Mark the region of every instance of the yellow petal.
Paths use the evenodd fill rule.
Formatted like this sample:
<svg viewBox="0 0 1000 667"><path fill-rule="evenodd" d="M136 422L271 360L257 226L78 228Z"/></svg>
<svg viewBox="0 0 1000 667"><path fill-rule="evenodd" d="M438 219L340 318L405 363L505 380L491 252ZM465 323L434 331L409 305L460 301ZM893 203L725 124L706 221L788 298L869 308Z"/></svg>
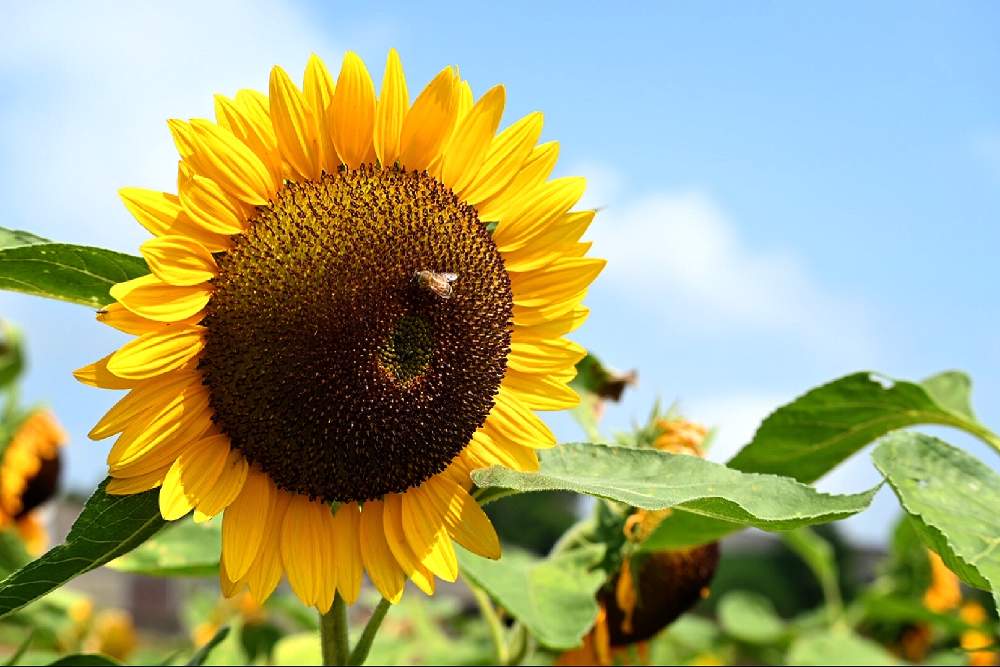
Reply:
<svg viewBox="0 0 1000 667"><path fill-rule="evenodd" d="M513 369L509 368L503 382L503 387L521 402L525 407L535 410L560 410L574 407L579 404L579 395L562 381L546 375L528 375ZM569 377L575 376L574 370Z"/></svg>
<svg viewBox="0 0 1000 667"><path fill-rule="evenodd" d="M265 205L275 193L275 185L266 166L255 153L228 130L206 120L194 119L190 124L196 148L190 160L200 173L212 179L231 195L250 205Z"/></svg>
<svg viewBox="0 0 1000 667"><path fill-rule="evenodd" d="M334 93L329 119L334 144L341 161L351 168L356 168L366 160L372 150L375 115L375 94L373 82L363 62L357 54L349 51L345 55Z"/></svg>
<svg viewBox="0 0 1000 667"><path fill-rule="evenodd" d="M109 371L107 365L114 353L112 353L98 361L83 367L73 372L74 377L80 382L86 385L104 389L130 389L140 384L143 380L121 378Z"/></svg>
<svg viewBox="0 0 1000 667"><path fill-rule="evenodd" d="M534 112L520 119L491 140L481 167L461 194L465 201L477 205L495 195L511 182L527 159L539 138L543 127L543 115L539 112Z"/></svg>
<svg viewBox="0 0 1000 667"><path fill-rule="evenodd" d="M277 491L272 484L271 493L271 507L268 513L264 534L258 553L245 578L251 594L259 604L263 604L279 583L283 569L281 554L281 546L282 528L286 511L290 498L289 494Z"/></svg>
<svg viewBox="0 0 1000 667"><path fill-rule="evenodd" d="M511 285L514 296L514 304L524 306L537 306L564 301L587 289L606 264L606 260L593 258L566 258L537 270L524 273L511 274Z"/></svg>
<svg viewBox="0 0 1000 667"><path fill-rule="evenodd" d="M195 225L184 210L178 197L172 194L156 191L137 188L124 188L119 190L119 194L127 208L141 225L155 236L174 235L187 236L197 240L212 252L222 251L231 248L231 241L225 236L209 232Z"/></svg>
<svg viewBox="0 0 1000 667"><path fill-rule="evenodd" d="M497 193L476 205L481 220L492 221L498 220L505 216L509 208L518 202L523 195L533 190L548 178L555 166L559 153L559 147L557 142L548 142L534 148L510 182Z"/></svg>
<svg viewBox="0 0 1000 667"><path fill-rule="evenodd" d="M272 484L265 474L256 470L250 470L247 474L242 490L231 505L224 512L222 528L222 556L227 572L236 579L242 578L252 565L265 538L265 528L268 524L268 514L274 502Z"/></svg>
<svg viewBox="0 0 1000 667"><path fill-rule="evenodd" d="M159 498L160 511L163 518L169 521L181 518L200 502L216 482L230 452L228 437L224 435L215 435L197 441L179 455L168 472L160 489Z"/></svg>
<svg viewBox="0 0 1000 667"><path fill-rule="evenodd" d="M514 304L513 317L516 329L520 327L536 327L550 324L554 321L563 321L567 314L580 308L580 306L588 291L584 290L563 301L554 302L539 306L525 306Z"/></svg>
<svg viewBox="0 0 1000 667"><path fill-rule="evenodd" d="M518 273L539 269L565 257L582 257L590 247L588 243L586 248L579 248L578 241L589 227L597 211L590 210L567 213L552 222L526 245L516 250L503 253L504 264L508 271Z"/></svg>
<svg viewBox="0 0 1000 667"><path fill-rule="evenodd" d="M331 606L336 586L336 568L333 558L332 544L334 539L333 520L329 506L321 502L313 501L302 495L294 495L290 501L283 521L281 533L281 548L282 560L293 592L308 606L315 606L324 613Z"/></svg>
<svg viewBox="0 0 1000 667"><path fill-rule="evenodd" d="M307 104L310 109L314 124L313 136L317 138L322 159L320 163L321 168L330 173L334 172L339 162L334 145L330 126L327 120L329 111L332 104L335 88L333 80L325 65L317 55L311 53L304 75L303 95Z"/></svg>
<svg viewBox="0 0 1000 667"><path fill-rule="evenodd" d="M319 176L322 156L318 137L316 133L317 123L301 92L282 68L276 65L271 71L269 92L270 114L280 152L284 158L300 176L306 179L315 179Z"/></svg>
<svg viewBox="0 0 1000 667"><path fill-rule="evenodd" d="M195 506L194 521L200 523L211 519L235 501L243 488L248 471L248 463L242 454L237 450L232 448L215 484L201 499Z"/></svg>
<svg viewBox="0 0 1000 667"><path fill-rule="evenodd" d="M268 169L273 183L280 184L281 166L281 158L267 108L268 103L265 97L263 112L259 107L255 98L249 96L250 91L241 91L235 102L221 95L215 95L215 111L218 124L231 132L257 155Z"/></svg>
<svg viewBox="0 0 1000 667"><path fill-rule="evenodd" d="M137 336L154 331L161 331L166 328L177 324L186 325L195 325L204 318L201 313L176 323L165 323L147 319L136 315L117 302L114 302L104 307L96 312L96 319L100 322L125 333Z"/></svg>
<svg viewBox="0 0 1000 667"><path fill-rule="evenodd" d="M185 211L193 222L209 232L220 235L230 235L242 233L246 226L243 205L239 200L227 194L219 184L212 180L196 174L180 189L180 199Z"/></svg>
<svg viewBox="0 0 1000 667"><path fill-rule="evenodd" d="M111 296L136 315L149 319L165 322L176 322L194 316L204 308L211 295L211 286L204 284L183 287L166 284L153 274L148 275L114 285L110 291Z"/></svg>
<svg viewBox="0 0 1000 667"><path fill-rule="evenodd" d="M130 495L144 492L157 487L161 485L169 469L169 465L152 471L145 474L132 477L112 477L105 488L106 492L111 495Z"/></svg>
<svg viewBox="0 0 1000 667"><path fill-rule="evenodd" d="M401 133L399 162L407 169L418 171L427 168L438 155L444 143L450 135L458 110L458 88L455 73L450 66L440 72L417 97L404 120Z"/></svg>
<svg viewBox="0 0 1000 667"><path fill-rule="evenodd" d="M402 494L402 515L403 531L417 559L435 575L446 581L455 581L458 572L456 555L444 523L444 517L423 498L425 491L422 487L416 487Z"/></svg>
<svg viewBox="0 0 1000 667"><path fill-rule="evenodd" d="M473 434L472 440L463 452L469 463L470 469L475 469L498 465L524 472L533 472L538 470L538 459L534 450L508 442L498 442L482 429Z"/></svg>
<svg viewBox="0 0 1000 667"><path fill-rule="evenodd" d="M560 317L534 326L515 326L512 337L512 342L526 342L552 339L569 333L579 328L586 320L589 315L589 309L581 306L570 310Z"/></svg>
<svg viewBox="0 0 1000 667"><path fill-rule="evenodd" d="M169 372L182 366L200 352L204 344L204 328L199 326L174 326L162 331L145 334L128 343L112 355L108 361L107 370L116 376L126 379L137 380L149 378Z"/></svg>
<svg viewBox="0 0 1000 667"><path fill-rule="evenodd" d="M343 503L338 509L334 517L334 558L337 569L337 589L348 604L353 604L357 599L360 591L363 567L359 530L361 517L357 503Z"/></svg>
<svg viewBox="0 0 1000 667"><path fill-rule="evenodd" d="M392 603L396 603L401 599L405 586L406 578L399 564L394 557L386 540L383 524L383 501L366 501L362 508L359 530L360 552L364 566L372 583L379 592Z"/></svg>
<svg viewBox="0 0 1000 667"><path fill-rule="evenodd" d="M183 236L165 236L147 241L140 246L140 250L154 275L165 283L178 286L192 286L208 281L217 275L218 267L212 255L201 245L195 241Z"/></svg>
<svg viewBox="0 0 1000 667"><path fill-rule="evenodd" d="M572 367L586 355L586 349L576 343L563 339L551 339L531 341L512 341L508 362L509 368L520 372L532 374L545 374L560 371L568 367Z"/></svg>
<svg viewBox="0 0 1000 667"><path fill-rule="evenodd" d="M183 390L176 399L161 410L148 413L142 418L136 420L125 429L113 445L107 457L110 470L118 476L135 476L166 465L182 451L202 437L212 424L207 388L200 386L192 386Z"/></svg>
<svg viewBox="0 0 1000 667"><path fill-rule="evenodd" d="M501 85L497 85L484 94L459 123L442 156L441 177L444 183L461 196L465 188L477 174L484 161L487 151L499 125L503 113L505 101L505 88Z"/></svg>
<svg viewBox="0 0 1000 667"><path fill-rule="evenodd" d="M495 399L495 404L483 428L488 434L494 431L499 435L496 439L507 440L516 444L537 449L553 447L556 443L556 438L549 428L529 409L507 390L502 385Z"/></svg>
<svg viewBox="0 0 1000 667"><path fill-rule="evenodd" d="M553 180L538 187L510 206L501 219L493 235L494 241L501 252L507 252L522 247L542 232L552 223L568 212L583 194L585 187L585 179L578 177L569 177Z"/></svg>
<svg viewBox="0 0 1000 667"><path fill-rule="evenodd" d="M404 572L414 583L418 588L428 595L433 595L435 587L435 581L429 570L422 564L413 550L403 531L402 498L401 494L389 494L384 497L383 516L383 524L386 540L394 557Z"/></svg>
<svg viewBox="0 0 1000 667"><path fill-rule="evenodd" d="M101 440L122 431L136 418L151 410L163 410L172 402L178 399L180 392L185 388L201 382L201 375L197 371L187 370L170 373L154 378L133 389L109 410L91 430L87 436L94 440Z"/></svg>
<svg viewBox="0 0 1000 667"><path fill-rule="evenodd" d="M426 481L423 487L422 500L433 513L440 513L443 518L449 535L466 549L486 558L499 559L501 553L499 539L490 520L480 506L465 489L443 476L439 475Z"/></svg>
<svg viewBox="0 0 1000 667"><path fill-rule="evenodd" d="M390 49L388 56L380 93L377 103L374 130L374 145L377 157L383 166L392 166L399 156L402 126L409 107L409 98L405 77L399 56L395 49Z"/></svg>

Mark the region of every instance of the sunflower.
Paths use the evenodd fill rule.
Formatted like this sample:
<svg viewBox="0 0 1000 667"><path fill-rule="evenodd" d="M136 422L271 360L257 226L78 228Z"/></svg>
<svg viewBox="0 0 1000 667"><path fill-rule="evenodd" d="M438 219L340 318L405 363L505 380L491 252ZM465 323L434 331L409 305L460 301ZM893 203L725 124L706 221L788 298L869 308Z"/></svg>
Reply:
<svg viewBox="0 0 1000 667"><path fill-rule="evenodd" d="M47 542L47 535L36 509L56 493L61 465L59 449L68 439L65 433L50 413L45 410L35 410L27 415L14 430L10 439L0 455L0 528L14 528L20 534L29 552L37 554L44 550Z"/></svg>
<svg viewBox="0 0 1000 667"><path fill-rule="evenodd" d="M111 494L134 494L158 487L161 514L170 521L193 511L196 522L222 513L221 585L227 596L246 588L262 602L285 574L297 597L325 612L336 594L353 603L364 573L387 599L398 602L407 579L430 595L438 578L453 582L458 572L454 542L484 557L499 558L499 541L486 515L471 496L470 470L496 464L524 471L537 469L536 449L554 446L556 438L533 411L566 409L579 401L568 385L585 350L564 338L588 316L581 300L605 261L585 257L591 244L579 241L595 212L572 210L584 191L583 178L549 179L559 151L556 142L538 144L543 116L533 112L497 133L505 101L504 86L494 86L477 100L453 67L444 68L411 103L399 57L390 50L379 95L361 58L348 52L335 82L317 56L310 57L301 90L279 66L271 71L268 95L249 90L215 98L216 120L168 121L179 154L177 194L129 188L120 191L127 208L154 237L140 247L152 273L112 287L114 302L97 313L101 322L137 337L114 353L76 372L79 381L102 388L130 390L89 433L96 440L119 434L108 456Z"/></svg>

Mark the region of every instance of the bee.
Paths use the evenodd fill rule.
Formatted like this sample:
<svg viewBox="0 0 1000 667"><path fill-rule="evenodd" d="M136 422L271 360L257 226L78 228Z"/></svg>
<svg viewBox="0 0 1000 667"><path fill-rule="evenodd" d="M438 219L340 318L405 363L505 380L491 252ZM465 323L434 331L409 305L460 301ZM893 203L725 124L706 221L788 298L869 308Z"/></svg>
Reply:
<svg viewBox="0 0 1000 667"><path fill-rule="evenodd" d="M420 270L414 272L414 280L419 288L428 290L432 292L442 299L449 299L452 295L454 289L452 283L458 280L458 275L454 273L440 272L435 272L427 270Z"/></svg>

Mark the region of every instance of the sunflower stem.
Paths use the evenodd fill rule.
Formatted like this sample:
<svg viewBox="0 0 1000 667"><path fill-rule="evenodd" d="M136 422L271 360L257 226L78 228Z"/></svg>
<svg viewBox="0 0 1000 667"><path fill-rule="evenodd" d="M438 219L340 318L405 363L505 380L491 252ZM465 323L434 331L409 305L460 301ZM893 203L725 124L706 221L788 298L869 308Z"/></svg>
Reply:
<svg viewBox="0 0 1000 667"><path fill-rule="evenodd" d="M374 609L371 616L366 625L358 642L350 654L347 665L363 665L368 656L371 647L375 637L391 605L390 601L383 597Z"/></svg>
<svg viewBox="0 0 1000 667"><path fill-rule="evenodd" d="M467 585L473 594L480 609L481 615L489 627L497 658L497 664L507 666L509 658L505 629L503 624L488 594L478 586L466 580Z"/></svg>
<svg viewBox="0 0 1000 667"><path fill-rule="evenodd" d="M323 665L347 665L349 656L348 628L347 609L345 601L338 592L335 596L332 606L328 612L320 615L320 633L323 661Z"/></svg>

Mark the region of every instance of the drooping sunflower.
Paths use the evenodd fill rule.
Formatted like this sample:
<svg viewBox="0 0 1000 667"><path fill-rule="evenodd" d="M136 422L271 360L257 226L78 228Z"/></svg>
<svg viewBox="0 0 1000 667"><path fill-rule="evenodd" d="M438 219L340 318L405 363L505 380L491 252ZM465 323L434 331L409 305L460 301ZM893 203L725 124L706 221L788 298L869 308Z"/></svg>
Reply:
<svg viewBox="0 0 1000 667"><path fill-rule="evenodd" d="M13 528L20 534L29 552L37 554L44 550L47 542L47 535L37 511L40 505L53 497L57 490L61 466L60 449L69 439L53 416L46 410L39 409L28 413L15 427L10 438L0 452L0 528Z"/></svg>
<svg viewBox="0 0 1000 667"><path fill-rule="evenodd" d="M582 299L605 261L585 257L591 244L579 241L595 212L573 210L584 189L583 178L549 179L559 151L556 142L538 144L543 116L532 112L497 134L506 97L501 85L475 99L455 68L444 68L411 103L399 57L390 51L379 95L361 58L348 52L335 82L317 56L310 58L301 90L279 66L271 71L268 96L248 89L215 100L216 120L168 121L179 154L178 195L132 188L120 191L127 208L154 237L140 247L152 273L113 287L115 302L98 312L99 321L139 337L75 374L84 384L130 391L90 432L95 440L119 434L108 456L111 494L132 494L158 487L163 518L176 519L193 510L197 522L222 512L221 583L227 596L245 588L262 602L285 574L300 599L324 612L338 593L349 602L356 600L364 571L381 594L396 602L408 578L430 595L438 578L451 581L458 575L453 541L484 557L499 557L498 537L470 493L470 470L496 463L527 472L537 467L536 449L555 445L554 436L533 411L571 408L579 398L567 385L584 350L564 337L586 319Z"/></svg>

